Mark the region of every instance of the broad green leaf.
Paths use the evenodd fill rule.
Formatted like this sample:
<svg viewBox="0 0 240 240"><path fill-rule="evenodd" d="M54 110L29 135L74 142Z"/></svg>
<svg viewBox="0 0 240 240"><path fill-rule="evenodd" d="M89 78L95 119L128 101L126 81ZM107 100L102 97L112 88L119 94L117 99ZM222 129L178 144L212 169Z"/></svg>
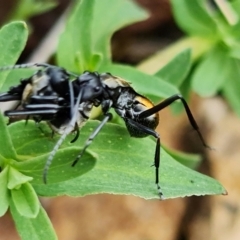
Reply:
<svg viewBox="0 0 240 240"><path fill-rule="evenodd" d="M80 176L91 170L94 166L96 162L97 156L94 152L90 151L86 151L80 162L74 167L71 166L76 157L80 152L80 147L67 147L58 151L54 157L53 161L48 172L47 180L47 184L61 182ZM43 170L47 160L49 154L45 154L38 157L33 158L27 161L20 163L15 163L15 167L24 174L34 178L32 183L37 184L44 184L43 179Z"/></svg>
<svg viewBox="0 0 240 240"><path fill-rule="evenodd" d="M22 184L20 188L18 189L12 189L11 191L11 195L13 203L16 209L20 215L29 218L36 218L39 212L40 208L40 204L37 196L31 184L27 182L27 183Z"/></svg>
<svg viewBox="0 0 240 240"><path fill-rule="evenodd" d="M26 175L34 178L32 182L39 184L43 184L43 170L50 153L53 149L57 142L60 137L56 135L52 140L51 137L51 131L46 124L42 123L38 126L41 128L42 132L38 129L33 121L29 121L27 126L24 126L24 121L20 121L12 124L8 127L11 134L13 143L18 155L22 162L18 162L12 163L14 167ZM75 167L71 167L71 165L80 151L81 146L77 146L70 143L70 142L75 136L69 135L65 141L64 145L60 146L60 150L56 154L53 159L53 161L48 174L48 182L61 182L84 174L89 171L94 167L96 160L97 156L94 152L90 151L86 152L83 157L83 161Z"/></svg>
<svg viewBox="0 0 240 240"><path fill-rule="evenodd" d="M5 123L5 121L1 113L0 114L0 129L1 133L0 136L0 156L1 160L6 159L15 159L17 158L15 150L13 146L9 132L7 127Z"/></svg>
<svg viewBox="0 0 240 240"><path fill-rule="evenodd" d="M155 171L154 167L150 167L154 161L155 143L151 138L143 138L141 139L131 138L125 128L109 123L104 128L94 140L89 149L97 153L99 157L95 167L83 176L64 182L58 184L38 185L34 184L34 187L38 194L44 196L53 196L65 194L73 196L80 196L90 194L104 193L136 195L148 199L159 198L157 189L155 185ZM161 154L160 182L163 192L165 198L181 197L195 195L221 194L225 193L224 188L215 180L190 169L177 162L162 149ZM80 138L75 144L82 147L89 134L100 124L96 121L89 121L86 126L82 129Z"/></svg>
<svg viewBox="0 0 240 240"><path fill-rule="evenodd" d="M165 81L170 83L177 87L179 87L183 81L190 69L191 63L191 50L189 49L185 49L179 53L169 62L162 68L157 72L154 75Z"/></svg>
<svg viewBox="0 0 240 240"><path fill-rule="evenodd" d="M114 32L121 28L136 22L144 20L148 17L148 13L141 8L133 1L128 1L116 0L112 1L106 0L99 1L95 1L94 10L92 25L92 52L99 52L103 54L105 60L109 61L111 58L110 44L110 40Z"/></svg>
<svg viewBox="0 0 240 240"><path fill-rule="evenodd" d="M236 113L240 116L240 98L239 94L240 84L240 60L232 59L231 62L231 67L229 70L229 76L226 80L223 87L222 92L225 98L226 98L230 105Z"/></svg>
<svg viewBox="0 0 240 240"><path fill-rule="evenodd" d="M50 128L45 124L44 123L36 124L32 121L28 121L27 124L23 121L18 121L8 126L9 131L12 137L12 142L16 151L17 151L18 155L23 155L31 157L34 157L48 153L52 150L54 146L56 141L52 137L52 132Z"/></svg>
<svg viewBox="0 0 240 240"><path fill-rule="evenodd" d="M3 216L6 212L8 208L9 204L9 191L7 187L8 175L8 166L6 166L0 173L0 217Z"/></svg>
<svg viewBox="0 0 240 240"><path fill-rule="evenodd" d="M91 27L93 16L93 7L95 3L95 0L87 1L88 0L83 0L78 2L77 6L75 8L74 12L67 23L66 28L59 40L57 55L59 65L63 66L69 70L78 72L82 72L85 70L90 70L88 65L90 61L91 55L91 43L93 35L92 36Z"/></svg>
<svg viewBox="0 0 240 240"><path fill-rule="evenodd" d="M139 94L146 95L152 99L154 101L159 102L161 98L166 98L171 96L174 94L179 93L179 92L176 87L169 83L164 81L161 79L157 77L145 74L131 67L126 65L114 64L105 64L107 65L102 65L100 68L100 72L111 72L111 74L118 76L122 78L128 82L132 83L132 86Z"/></svg>
<svg viewBox="0 0 240 240"><path fill-rule="evenodd" d="M171 1L174 17L177 23L181 28L184 31L191 35L208 36L213 36L214 32L213 26L214 26L213 22L209 21L209 17L207 13L202 9L202 5L201 2L197 1L187 0L171 0ZM206 25L205 22L209 22ZM203 22L202 18L203 20L204 18L204 24ZM200 13L202 14L200 17Z"/></svg>
<svg viewBox="0 0 240 240"><path fill-rule="evenodd" d="M36 218L27 218L19 214L13 202L11 200L11 205L10 209L15 223L15 225L22 240L31 240L29 239L36 240L57 240L57 237L55 233L52 225L45 211L41 206L40 210Z"/></svg>
<svg viewBox="0 0 240 240"><path fill-rule="evenodd" d="M20 21L18 22L13 22L9 24L6 25L0 29L0 53L1 51L0 58L0 66L11 65L12 65L16 62L25 46L27 40L28 34L28 32L27 27L25 23ZM0 89L1 89L8 74L8 72L4 71L0 73Z"/></svg>
<svg viewBox="0 0 240 240"><path fill-rule="evenodd" d="M194 90L195 91L202 96L206 97L211 96L217 93L222 87L224 83L228 79L229 69L231 65L231 61L228 55L228 52L221 46L216 46L216 47L206 54L206 55L199 64L193 76L192 85L192 86Z"/></svg>
<svg viewBox="0 0 240 240"><path fill-rule="evenodd" d="M8 189L18 189L20 188L22 184L26 183L32 180L34 178L25 175L18 171L12 167L9 167L8 182L7 187L8 185Z"/></svg>
<svg viewBox="0 0 240 240"><path fill-rule="evenodd" d="M169 147L163 146L164 150L169 154L176 160L180 163L187 167L191 168L192 169L196 169L199 165L201 161L201 156L198 154L192 154L181 152L173 149L167 148Z"/></svg>

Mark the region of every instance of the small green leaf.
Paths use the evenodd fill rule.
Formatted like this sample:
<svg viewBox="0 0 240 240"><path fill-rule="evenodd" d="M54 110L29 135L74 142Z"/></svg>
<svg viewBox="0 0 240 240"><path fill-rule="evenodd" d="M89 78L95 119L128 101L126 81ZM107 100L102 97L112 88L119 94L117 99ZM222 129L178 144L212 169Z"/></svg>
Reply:
<svg viewBox="0 0 240 240"><path fill-rule="evenodd" d="M20 188L18 189L12 189L11 191L11 195L14 205L16 208L19 214L25 217L30 218L36 218L39 212L40 206L40 204L37 196L32 186L29 182L25 182L27 183L22 184Z"/></svg>
<svg viewBox="0 0 240 240"><path fill-rule="evenodd" d="M177 87L179 87L183 81L190 69L191 63L191 50L189 49L185 49L178 54L169 62L162 68L157 72L154 75L164 80L165 81L170 83Z"/></svg>
<svg viewBox="0 0 240 240"><path fill-rule="evenodd" d="M192 169L196 169L199 165L201 161L202 158L201 157L199 154L192 154L181 152L173 149L167 148L169 147L163 146L164 150L176 160L180 163L187 167L191 168Z"/></svg>
<svg viewBox="0 0 240 240"><path fill-rule="evenodd" d="M240 60L234 59L232 59L231 62L231 66L229 70L229 76L227 80L225 82L222 91L223 94L228 101L230 105L238 116L240 116L240 99L239 95L240 83Z"/></svg>
<svg viewBox="0 0 240 240"><path fill-rule="evenodd" d="M131 1L127 1L117 0L109 2L108 0L95 1L81 0L77 5L67 24L66 28L63 34L61 35L58 47L57 55L58 63L71 71L80 72L87 70L97 70L100 60L106 62L110 61L111 56L110 51L110 40L114 32L120 28L134 22L145 19L147 15L146 13Z"/></svg>
<svg viewBox="0 0 240 240"><path fill-rule="evenodd" d="M90 67L91 65L90 69L98 70L96 69L98 69L100 65L103 60L103 55L101 54L95 53L97 54L93 54L91 57L90 62Z"/></svg>
<svg viewBox="0 0 240 240"><path fill-rule="evenodd" d="M196 20L199 21L200 24L208 29L209 33L213 35L214 34L216 33L216 24L213 18L213 16L211 16L210 7L208 10L208 4L207 6L206 0L198 0L194 1L190 0L184 0L186 1L186 5L189 10Z"/></svg>
<svg viewBox="0 0 240 240"><path fill-rule="evenodd" d="M195 71L194 76L193 74L192 86L194 90L195 91L202 96L206 97L214 95L221 89L224 84L224 82L228 80L229 69L231 65L231 61L228 55L228 52L221 46L217 46L208 53L206 55L202 60Z"/></svg>
<svg viewBox="0 0 240 240"><path fill-rule="evenodd" d="M95 167L87 173L79 177L61 183L42 185L34 185L35 190L42 196L53 196L65 194L73 196L80 196L90 194L104 193L136 195L148 199L159 198L157 188L155 184L155 168L151 166L154 160L155 142L150 138L143 138L141 139L131 138L125 128L109 123L102 130L88 149L98 154L98 160ZM195 195L221 194L225 193L224 188L215 180L190 169L177 162L168 154L162 148L161 155L160 182L163 192L165 198L181 197ZM95 121L89 121L81 132L81 136L75 144L79 146L83 146L84 142L93 130L98 126L99 122Z"/></svg>
<svg viewBox="0 0 240 240"><path fill-rule="evenodd" d="M105 63L111 59L110 46L110 40L114 32L121 28L136 22L146 19L148 16L147 12L134 3L134 1L130 1L114 0L115 1L103 0L100 1L96 0L94 7L94 12L92 24L92 52L102 53L105 59Z"/></svg>
<svg viewBox="0 0 240 240"><path fill-rule="evenodd" d="M40 210L36 218L28 218L21 215L20 215L13 202L12 200L11 203L10 209L17 229L20 236L22 240L31 240L29 239L36 240L57 240L57 237L55 233L52 225L45 211L41 206Z"/></svg>
<svg viewBox="0 0 240 240"><path fill-rule="evenodd" d="M0 127L1 131L0 138L0 158L3 159L17 159L15 150L12 143L11 138L6 125L5 122L4 118L0 112Z"/></svg>
<svg viewBox="0 0 240 240"><path fill-rule="evenodd" d="M174 16L177 23L181 28L184 31L191 35L208 36L214 37L215 31L215 26L214 22L209 16L205 9L203 8L203 4L199 0L195 1L189 0L171 0L172 7Z"/></svg>
<svg viewBox="0 0 240 240"><path fill-rule="evenodd" d="M9 15L9 19L14 19L19 20L17 19L26 20L35 15L43 13L51 9L57 5L57 2L53 0L43 0L39 1L33 0L20 0L22 1L17 1L15 5L14 11L12 11L10 17Z"/></svg>
<svg viewBox="0 0 240 240"><path fill-rule="evenodd" d="M87 68L90 61L91 55L91 45L92 37L91 27L93 16L93 7L95 3L95 0L89 1L83 0L78 2L78 3L66 26L66 30L65 30L60 38L58 48L57 54L58 62L61 66L63 66L69 70L78 72L82 72L86 70L91 70Z"/></svg>
<svg viewBox="0 0 240 240"><path fill-rule="evenodd" d="M26 43L28 35L28 32L27 27L25 23L20 21L18 22L13 22L2 27L0 31L0 66L11 65L15 63L19 57ZM8 74L8 72L4 71L0 73L0 89L2 89L2 86Z"/></svg>
<svg viewBox="0 0 240 240"><path fill-rule="evenodd" d="M157 77L146 74L139 71L131 67L126 65L115 64L111 64L107 65L107 64L100 67L100 72L110 72L114 75L119 76L128 82L132 83L132 86L139 94L146 95L152 99L154 101L159 102L160 98L166 98L173 95L174 94L179 93L179 92L175 86L174 86L170 83L166 82L161 79Z"/></svg>
<svg viewBox="0 0 240 240"><path fill-rule="evenodd" d="M6 212L8 208L9 204L9 191L7 187L8 175L8 166L6 166L0 173L0 217L4 215Z"/></svg>
<svg viewBox="0 0 240 240"><path fill-rule="evenodd" d="M25 175L20 172L12 167L9 167L8 184L8 189L18 189L20 188L22 184L26 183L32 180L34 178Z"/></svg>

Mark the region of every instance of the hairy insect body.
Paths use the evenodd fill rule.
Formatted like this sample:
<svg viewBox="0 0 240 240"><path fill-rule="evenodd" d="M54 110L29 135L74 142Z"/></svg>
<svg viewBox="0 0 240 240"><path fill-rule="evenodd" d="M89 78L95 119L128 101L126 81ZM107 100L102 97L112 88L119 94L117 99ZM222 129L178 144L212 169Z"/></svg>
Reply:
<svg viewBox="0 0 240 240"><path fill-rule="evenodd" d="M131 87L129 83L118 77L113 76L110 74L105 73L100 75L102 77L103 83L107 85L107 90L112 100L112 106L115 110L118 115L124 120L129 133L133 137L145 137L149 134L139 130L139 126L135 126L135 124L131 124L128 119L130 119L137 123L147 127L151 129L156 129L159 122L159 117L157 112L147 117L143 118L139 118L140 113L153 107L153 103L147 98L139 94Z"/></svg>
<svg viewBox="0 0 240 240"><path fill-rule="evenodd" d="M69 108L64 108L62 109L57 112L52 120L47 122L51 129L55 132L61 135L65 133L66 129L68 128L72 118ZM84 102L79 105L78 111L76 112L76 116L75 125L71 128L68 129L68 134L72 132L77 131L83 127L89 118L93 105L92 103L88 102Z"/></svg>
<svg viewBox="0 0 240 240"><path fill-rule="evenodd" d="M207 146L204 141L197 124L185 100L180 94L176 94L166 99L162 102L154 106L152 102L147 98L135 91L128 82L121 78L108 73L86 72L80 75L67 72L65 69L46 64L26 64L0 68L0 70L9 70L17 68L39 67L43 68L27 79L23 79L19 85L11 88L6 93L0 94L0 102L16 100L20 100L21 110L16 109L4 112L8 117L24 115L31 117L37 122L46 121L53 131L62 135L47 159L43 173L43 181L47 183L47 173L55 154L67 135L74 131L78 132L72 142L78 138L79 134L79 129L85 124L88 119L93 106L101 106L103 111L104 117L98 126L89 137L86 142L81 151L71 166L74 166L81 157L105 124L112 118L112 114L109 112L112 107L116 112L125 122L126 127L130 135L138 138L145 137L150 135L156 139L156 145L154 158L155 174L155 181L161 198L163 195L159 183L160 151L160 136L155 130L159 122L159 117L158 112L178 100L181 100L190 123L197 132L204 146Z"/></svg>

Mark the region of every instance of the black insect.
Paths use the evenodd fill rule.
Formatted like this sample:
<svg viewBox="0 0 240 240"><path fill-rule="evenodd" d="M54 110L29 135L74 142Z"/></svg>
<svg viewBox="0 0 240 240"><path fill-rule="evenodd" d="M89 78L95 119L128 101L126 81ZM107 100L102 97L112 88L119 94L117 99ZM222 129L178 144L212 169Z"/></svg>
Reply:
<svg viewBox="0 0 240 240"><path fill-rule="evenodd" d="M197 132L204 146L208 147L205 142L187 103L180 94L173 95L162 102L155 106L149 99L138 93L125 80L107 73L86 72L79 76L68 72L62 68L45 64L29 64L25 65L19 65L12 67L8 67L0 68L0 71L13 68L30 67L43 67L43 69L38 71L36 74L27 79L22 80L18 86L12 88L6 93L0 94L0 101L20 100L21 104L22 110L5 111L5 116L15 116L24 115L31 116L36 121L47 121L53 131L63 134L50 154L45 166L43 177L46 184L47 171L57 150L65 138L67 134L73 131L78 131L87 120L93 106L101 106L104 115L103 119L87 140L81 151L71 166L76 164L105 124L111 119L112 115L109 111L112 107L116 112L125 122L128 131L131 136L139 138L151 135L156 139L156 145L154 161L155 171L155 179L160 197L163 197L162 191L159 184L160 148L160 136L155 130L159 122L158 112L178 100L182 102L191 125ZM77 135L74 140L79 136Z"/></svg>

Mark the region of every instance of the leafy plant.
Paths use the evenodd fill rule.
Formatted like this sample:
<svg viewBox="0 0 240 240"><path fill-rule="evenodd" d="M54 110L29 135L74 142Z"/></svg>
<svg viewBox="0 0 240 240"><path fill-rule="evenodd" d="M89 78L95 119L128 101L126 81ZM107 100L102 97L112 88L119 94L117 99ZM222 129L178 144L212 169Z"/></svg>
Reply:
<svg viewBox="0 0 240 240"><path fill-rule="evenodd" d="M81 130L81 135L75 143L71 144L72 136L68 137L58 151L50 168L48 184L43 184L42 173L44 165L49 153L53 148L59 136L50 139L51 132L44 122L40 124L43 134L31 121L24 127L24 121L19 121L6 127L4 118L0 115L0 127L1 131L0 140L0 183L0 215L4 215L9 206L17 228L22 239L31 239L36 236L40 239L57 239L52 227L44 210L40 205L37 196L57 196L61 195L78 196L98 193L131 194L148 199L160 199L154 182L154 169L149 167L153 162L155 143L150 137L141 140L130 137L125 127L114 123L107 124L76 166L72 169L71 164L83 145L87 138L100 122L96 120L89 121ZM190 67L190 50L185 50L177 56L154 76L143 73L129 66L112 63L109 44L111 36L117 29L133 22L141 20L147 17L147 13L129 1L116 0L111 2L107 0L95 1L84 0L78 2L66 25L66 29L60 38L57 53L58 64L66 69L80 73L85 70L106 71L120 76L131 82L135 89L157 101L178 92L176 86L180 86ZM169 150L161 149L161 158L160 181L165 199L195 195L218 194L224 194L225 190L216 180L198 173L183 165L192 166L196 164L196 158L194 158L192 164L190 159ZM0 66L14 64L22 50L27 40L27 32L26 25L22 22L14 22L0 29L0 46L1 52L5 57L0 56ZM7 72L0 72L1 85L1 92L18 83L19 79ZM108 8L111 3L111 11L105 11L107 4ZM184 164L178 163L176 159Z"/></svg>
<svg viewBox="0 0 240 240"><path fill-rule="evenodd" d="M51 9L57 5L57 1L53 0L17 0L15 6L14 4L14 8L8 17L8 21L11 20L19 20L19 19L27 21L25 20L27 20L31 17L45 12Z"/></svg>
<svg viewBox="0 0 240 240"><path fill-rule="evenodd" d="M213 4L213 1L203 0L192 1L190 0L171 0L174 15L177 23L182 30L190 36L183 40L186 44L186 46L192 46L192 49L195 54L194 58L196 66L193 74L191 78L191 85L193 90L204 97L212 96L221 93L226 99L236 113L240 116L240 100L238 91L240 84L240 31L239 32L240 24L240 0L226 1L214 1L216 5ZM182 43L180 47L184 47Z"/></svg>

